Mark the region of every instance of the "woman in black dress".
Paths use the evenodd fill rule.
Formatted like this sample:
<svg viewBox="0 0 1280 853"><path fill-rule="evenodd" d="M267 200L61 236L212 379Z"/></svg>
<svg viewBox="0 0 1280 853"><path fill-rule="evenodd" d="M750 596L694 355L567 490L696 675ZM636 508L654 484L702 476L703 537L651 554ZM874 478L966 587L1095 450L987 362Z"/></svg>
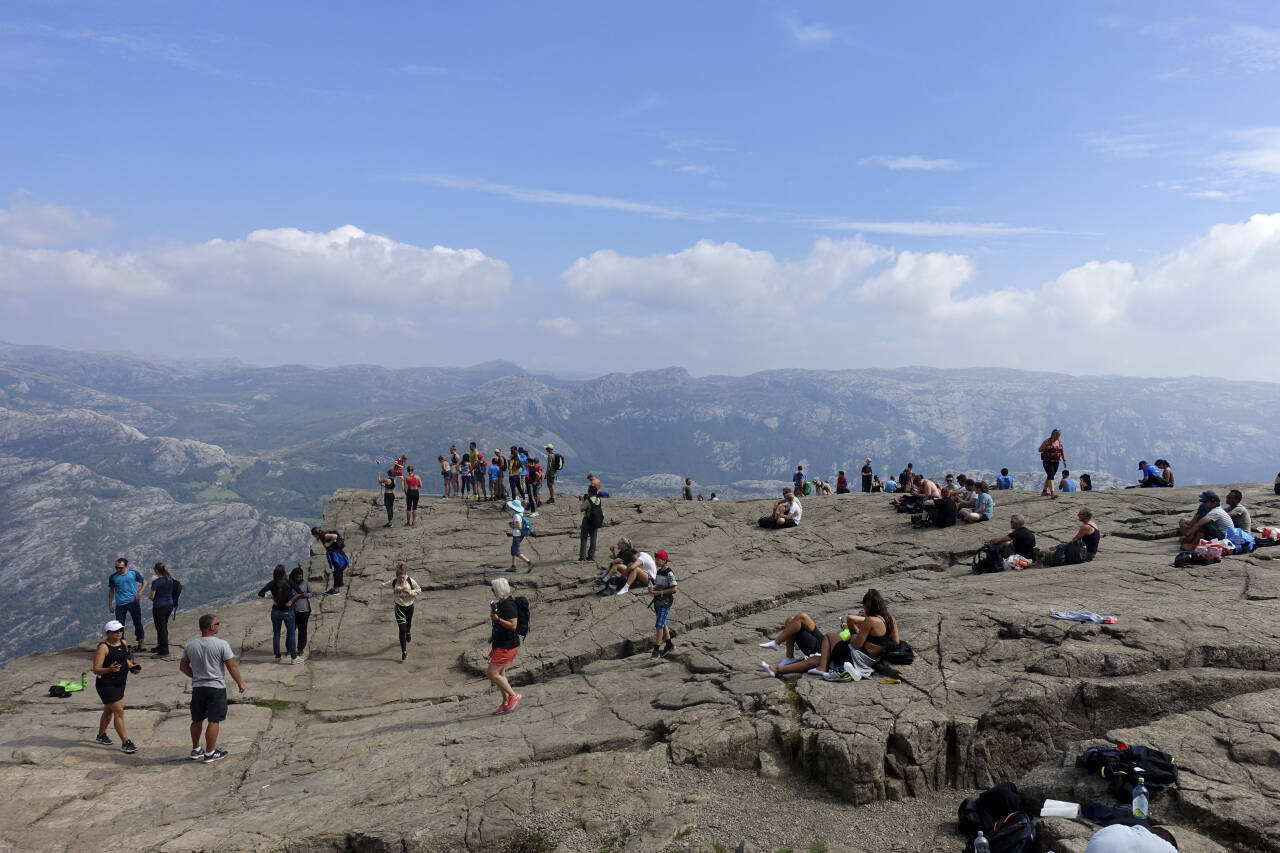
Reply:
<svg viewBox="0 0 1280 853"><path fill-rule="evenodd" d="M95 687L104 705L95 742L110 746L112 742L105 731L111 723L122 740L121 751L127 754L136 753L136 747L127 735L124 718L123 700L128 673L138 673L141 667L134 662L128 647L123 639L124 627L119 621L111 620L104 627L105 639L99 643L95 652L92 669L96 677Z"/></svg>

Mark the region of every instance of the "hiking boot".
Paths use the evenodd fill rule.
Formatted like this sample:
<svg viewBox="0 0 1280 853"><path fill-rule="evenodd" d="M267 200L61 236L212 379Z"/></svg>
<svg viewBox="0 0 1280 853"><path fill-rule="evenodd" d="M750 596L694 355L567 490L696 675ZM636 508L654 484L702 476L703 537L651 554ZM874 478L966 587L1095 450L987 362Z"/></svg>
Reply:
<svg viewBox="0 0 1280 853"><path fill-rule="evenodd" d="M97 735L94 740L96 743L104 745L112 745L113 742L105 732Z"/></svg>
<svg viewBox="0 0 1280 853"><path fill-rule="evenodd" d="M673 649L673 643L669 638L665 643L663 650L664 655L671 652Z"/></svg>
<svg viewBox="0 0 1280 853"><path fill-rule="evenodd" d="M137 748L131 740L125 740L121 746L121 751L126 754L136 754Z"/></svg>
<svg viewBox="0 0 1280 853"><path fill-rule="evenodd" d="M553 498L549 498L548 500L543 503L547 504L551 504L555 503L555 499Z"/></svg>
<svg viewBox="0 0 1280 853"><path fill-rule="evenodd" d="M197 747L191 750L188 756L190 760L198 761L203 760L204 756L203 750Z"/></svg>
<svg viewBox="0 0 1280 853"><path fill-rule="evenodd" d="M661 653L660 647L656 646L651 650L651 658L655 659L659 657Z"/></svg>
<svg viewBox="0 0 1280 853"><path fill-rule="evenodd" d="M228 753L226 750L217 747L213 752L204 754L203 759L204 763L210 763L215 762L227 757Z"/></svg>

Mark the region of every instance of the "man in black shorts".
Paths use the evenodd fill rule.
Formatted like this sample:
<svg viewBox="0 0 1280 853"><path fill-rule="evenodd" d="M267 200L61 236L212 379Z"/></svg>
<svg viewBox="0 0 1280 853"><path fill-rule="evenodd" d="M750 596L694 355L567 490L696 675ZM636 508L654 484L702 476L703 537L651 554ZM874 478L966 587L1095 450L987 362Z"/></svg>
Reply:
<svg viewBox="0 0 1280 853"><path fill-rule="evenodd" d="M226 757L227 751L217 747L220 724L227 716L227 701L224 668L231 674L242 694L246 690L230 645L217 636L220 620L214 614L205 614L198 619L201 635L184 646L179 669L192 680L191 715L192 722L190 728L192 748L189 758L210 763ZM205 735L205 750L199 748L202 730Z"/></svg>

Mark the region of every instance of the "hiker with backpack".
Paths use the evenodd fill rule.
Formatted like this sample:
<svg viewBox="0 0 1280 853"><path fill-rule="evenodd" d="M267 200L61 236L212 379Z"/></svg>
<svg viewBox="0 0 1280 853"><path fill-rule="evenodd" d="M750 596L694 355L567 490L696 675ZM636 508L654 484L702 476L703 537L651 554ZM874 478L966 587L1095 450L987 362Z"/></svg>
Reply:
<svg viewBox="0 0 1280 853"><path fill-rule="evenodd" d="M111 745L112 741L106 733L107 726L111 723L122 740L121 751L127 754L136 753L136 747L128 737L125 727L123 701L128 674L140 672L141 666L135 663L124 639L124 624L112 618L104 627L104 638L97 646L91 667L96 677L95 686L103 707L95 742L104 745Z"/></svg>
<svg viewBox="0 0 1280 853"><path fill-rule="evenodd" d="M272 580L259 590L258 597L272 596L270 615L272 626L273 651L277 665L283 662L280 644L280 632L282 625L286 630L286 648L290 656L290 662L294 664L298 663L296 636L296 625L293 606L296 600L302 594L289 582L284 565L279 563L274 569Z"/></svg>
<svg viewBox="0 0 1280 853"><path fill-rule="evenodd" d="M593 483L589 486L586 494L581 498L580 509L582 516L580 524L579 561L594 561L595 557L598 531L603 525L603 510L597 484Z"/></svg>
<svg viewBox="0 0 1280 853"><path fill-rule="evenodd" d="M506 504L508 509L512 511L513 517L508 523L509 530L508 534L511 538L510 554L511 558L511 566L506 570L513 573L516 569L516 559L524 560L526 566L526 572L531 572L534 566L533 562L521 553L522 540L532 534L531 523L525 514L525 507L519 499L513 499Z"/></svg>
<svg viewBox="0 0 1280 853"><path fill-rule="evenodd" d="M555 452L553 444L547 443L545 447L546 459L545 480L548 490L547 504L553 504L555 500L555 481L564 464L564 457L560 454Z"/></svg>
<svg viewBox="0 0 1280 853"><path fill-rule="evenodd" d="M506 677L506 669L515 659L520 647L520 637L518 630L519 609L515 600L511 598L510 584L504 577L491 580L491 588L495 597L490 603L490 615L492 626L490 641L491 650L488 656L489 665L485 675L502 693L503 701L493 714L497 715L512 711L523 697L512 689Z"/></svg>
<svg viewBox="0 0 1280 853"><path fill-rule="evenodd" d="M343 586L343 574L351 561L345 553L345 540L338 531L323 531L318 527L312 527L311 532L313 537L319 541L326 553L326 559L333 575L333 585L326 591L324 595L336 595L338 590Z"/></svg>
<svg viewBox="0 0 1280 853"><path fill-rule="evenodd" d="M153 624L156 631L156 642L153 652L153 657L163 657L169 655L169 622L176 606L175 586L179 593L182 585L173 579L165 563L157 562L152 569L156 576L150 586L149 597L152 603Z"/></svg>
<svg viewBox="0 0 1280 853"><path fill-rule="evenodd" d="M398 561L395 565L395 577L380 584L381 587L390 587L393 592L395 621L397 625L402 663L407 659L407 647L411 640L412 622L416 597L421 594L422 589L416 581L408 575L403 561Z"/></svg>

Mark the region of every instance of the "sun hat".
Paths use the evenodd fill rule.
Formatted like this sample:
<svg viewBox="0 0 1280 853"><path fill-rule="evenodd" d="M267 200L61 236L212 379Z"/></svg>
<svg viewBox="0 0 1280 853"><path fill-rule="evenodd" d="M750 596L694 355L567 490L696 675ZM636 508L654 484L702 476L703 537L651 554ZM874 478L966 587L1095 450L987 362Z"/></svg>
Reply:
<svg viewBox="0 0 1280 853"><path fill-rule="evenodd" d="M507 508L516 513L523 514L525 510L523 503L518 499L512 499L506 503Z"/></svg>
<svg viewBox="0 0 1280 853"><path fill-rule="evenodd" d="M125 626L119 621L113 619L108 621L104 626L104 633L108 633L118 631L123 631Z"/></svg>

